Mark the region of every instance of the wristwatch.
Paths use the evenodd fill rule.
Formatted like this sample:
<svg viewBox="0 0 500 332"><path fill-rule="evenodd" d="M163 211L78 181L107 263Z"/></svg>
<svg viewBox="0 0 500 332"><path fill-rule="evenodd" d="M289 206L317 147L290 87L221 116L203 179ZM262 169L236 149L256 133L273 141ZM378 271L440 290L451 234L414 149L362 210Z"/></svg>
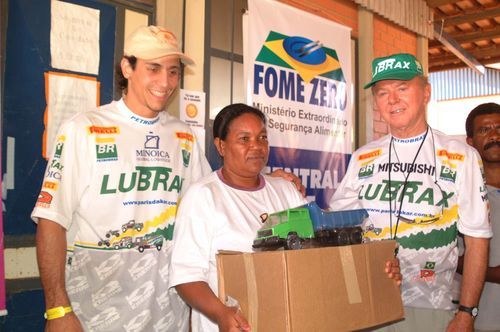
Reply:
<svg viewBox="0 0 500 332"><path fill-rule="evenodd" d="M471 315L471 316L475 318L478 314L478 307L468 307L460 304L458 307L458 311L462 311L467 313Z"/></svg>

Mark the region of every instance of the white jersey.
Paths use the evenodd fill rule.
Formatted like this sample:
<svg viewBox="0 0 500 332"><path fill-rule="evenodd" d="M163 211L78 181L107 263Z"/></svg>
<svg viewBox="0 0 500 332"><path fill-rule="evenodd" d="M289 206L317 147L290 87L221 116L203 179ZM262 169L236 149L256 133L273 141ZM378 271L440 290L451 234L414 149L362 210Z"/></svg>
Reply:
<svg viewBox="0 0 500 332"><path fill-rule="evenodd" d="M218 250L229 250L245 252L252 252L252 244L257 232L262 226L263 215L302 205L307 202L291 183L280 178L275 178L268 176L261 176L261 186L254 190L246 190L232 187L222 181L222 174L219 170L190 186L179 207L175 229L174 242L170 272L170 287L180 284L198 281L206 281L216 295L218 294L216 256ZM199 332L218 331L218 327L199 312L193 309L192 318L192 332Z"/></svg>
<svg viewBox="0 0 500 332"><path fill-rule="evenodd" d="M488 218L488 204L480 157L474 149L465 143L429 128L428 132L413 138L400 139L387 135L362 147L353 154L346 174L331 200L330 207L334 210L365 208L369 213L369 220L364 224L365 240L382 240L396 237L399 247L399 256L403 280L401 288L404 306L434 309L453 309L452 298L452 282L458 260L457 237L457 230L468 236L490 238L492 234ZM398 214L402 215L398 222Z"/></svg>
<svg viewBox="0 0 500 332"><path fill-rule="evenodd" d="M489 282L485 282L485 283L479 304L479 312L474 325L476 329L483 330L500 330L500 317L499 313L500 303L500 284ZM489 267L496 267L500 266L500 188L487 185L488 197L490 204L490 218L494 235L490 240L489 263Z"/></svg>
<svg viewBox="0 0 500 332"><path fill-rule="evenodd" d="M171 252L174 222L179 196L193 181L210 172L209 166L188 126L163 111L154 119L138 117L120 100L91 111L79 113L62 125L57 137L57 143L48 164L40 195L32 214L33 221L42 218L52 220L67 229L67 244L66 289L75 312L86 331L188 331L188 309L176 293L168 289L168 264Z"/></svg>

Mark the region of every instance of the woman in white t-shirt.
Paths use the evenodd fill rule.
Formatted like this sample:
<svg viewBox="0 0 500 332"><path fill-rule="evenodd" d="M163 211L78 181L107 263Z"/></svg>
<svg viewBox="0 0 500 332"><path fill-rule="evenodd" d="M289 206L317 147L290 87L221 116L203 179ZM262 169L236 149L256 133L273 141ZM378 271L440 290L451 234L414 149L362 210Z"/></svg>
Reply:
<svg viewBox="0 0 500 332"><path fill-rule="evenodd" d="M265 116L261 111L244 104L234 104L226 107L218 114L214 122L214 143L223 161L223 167L193 184L183 197L178 210L175 228L173 253L170 269L170 287L174 286L186 302L193 308L192 321L192 331L228 331L232 328L247 330L249 326L237 308L225 306L217 297L217 280L215 258L217 251L222 250L252 251L252 243L258 229L262 226L261 214L270 213L305 204L306 201L292 183L281 178L261 174L262 169L266 166L269 152Z"/></svg>
<svg viewBox="0 0 500 332"><path fill-rule="evenodd" d="M223 161L221 168L191 185L182 199L177 213L172 258L169 274L169 287L175 287L180 296L192 307L192 331L246 331L251 328L238 308L226 306L218 299L217 272L215 257L219 250L230 250L248 252L252 252L252 243L257 231L262 225L261 215L303 205L306 201L292 183L281 178L262 175L261 172L267 163L269 151L267 136L265 115L259 110L243 104L233 104L222 109L215 119L213 130L215 146ZM390 275L396 279L400 277L397 265Z"/></svg>

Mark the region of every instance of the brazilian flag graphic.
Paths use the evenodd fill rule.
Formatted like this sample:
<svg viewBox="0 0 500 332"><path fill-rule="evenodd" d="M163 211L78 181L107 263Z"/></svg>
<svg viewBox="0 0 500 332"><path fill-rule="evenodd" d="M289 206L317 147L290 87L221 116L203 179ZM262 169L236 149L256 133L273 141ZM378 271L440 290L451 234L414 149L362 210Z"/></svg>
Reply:
<svg viewBox="0 0 500 332"><path fill-rule="evenodd" d="M315 76L320 76L341 82L345 82L345 80L337 54L335 50L325 47L318 41L313 41L305 37L293 36L287 36L271 30L266 40L256 59L256 61L292 69L296 71L305 83L309 83Z"/></svg>

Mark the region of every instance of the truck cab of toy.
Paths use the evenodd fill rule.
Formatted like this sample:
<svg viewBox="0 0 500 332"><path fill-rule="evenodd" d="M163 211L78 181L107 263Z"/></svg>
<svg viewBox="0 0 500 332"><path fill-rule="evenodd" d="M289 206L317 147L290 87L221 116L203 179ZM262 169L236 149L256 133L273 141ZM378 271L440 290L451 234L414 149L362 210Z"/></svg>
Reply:
<svg viewBox="0 0 500 332"><path fill-rule="evenodd" d="M280 247L284 245L286 249L301 249L303 240L305 239L314 237L314 231L309 213L309 209L305 207L300 207L277 212L269 215L262 228L257 233L257 237L254 242L253 247L255 248L266 247Z"/></svg>

